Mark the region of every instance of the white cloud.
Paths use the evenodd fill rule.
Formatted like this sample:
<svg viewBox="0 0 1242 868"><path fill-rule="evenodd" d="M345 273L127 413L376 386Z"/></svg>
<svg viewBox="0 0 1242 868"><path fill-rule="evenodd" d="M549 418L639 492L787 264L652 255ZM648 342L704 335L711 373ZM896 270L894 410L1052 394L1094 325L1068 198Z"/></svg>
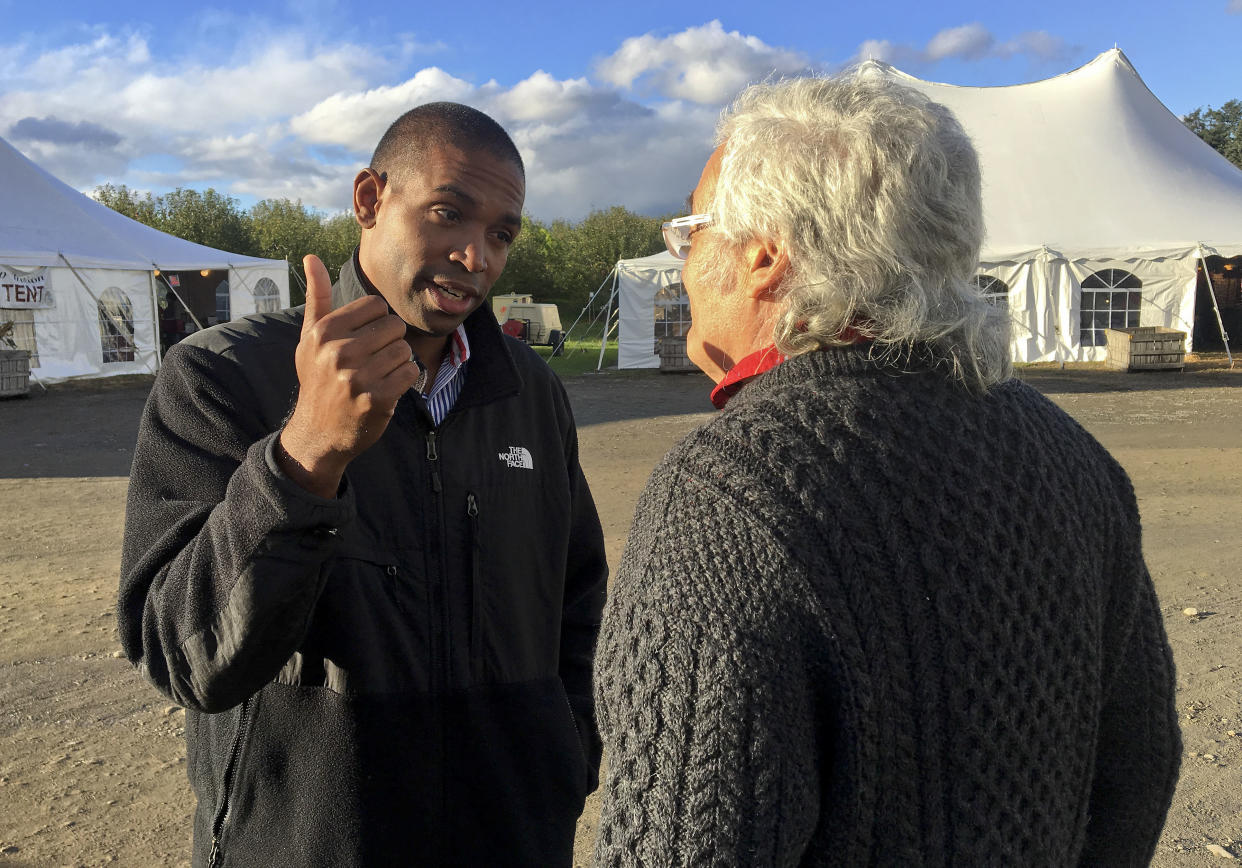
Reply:
<svg viewBox="0 0 1242 868"><path fill-rule="evenodd" d="M1231 14L1242 14L1242 0L1230 0L1226 11Z"/></svg>
<svg viewBox="0 0 1242 868"><path fill-rule="evenodd" d="M883 40L869 40L862 43L854 56L857 61L872 59L883 61L897 66L930 64L949 59L976 61L992 58L1005 58L1028 56L1040 61L1064 61L1073 51L1064 40L1045 31L1033 31L1020 34L1012 39L1003 42L980 23L972 23L939 31L924 46ZM1232 0L1241 5L1242 0Z"/></svg>
<svg viewBox="0 0 1242 868"><path fill-rule="evenodd" d="M610 94L600 93L584 78L559 81L540 69L508 91L496 95L491 102L499 115L508 120L519 122L565 120L603 100L610 103L615 101Z"/></svg>
<svg viewBox="0 0 1242 868"><path fill-rule="evenodd" d="M509 130L527 162L528 212L542 220L580 218L593 209L619 204L644 214L678 210L706 160L719 107L750 81L804 70L806 59L711 23L663 39L649 35L626 41L601 66L600 77L559 77L538 69L515 83L473 82L442 66L405 67L407 58L444 49L396 35L388 45L364 50L355 44L318 42L298 28L251 29L226 57L169 62L165 50L138 33L91 31L76 44L41 50L18 44L0 58L0 134L49 171L81 190L112 182L158 193L178 186L211 187L241 199L288 198L331 212L349 208L353 178L390 122L413 105L441 99L465 102L491 114ZM238 23L209 17L198 26L224 31Z"/></svg>
<svg viewBox="0 0 1242 868"><path fill-rule="evenodd" d="M935 61L950 57L972 60L982 59L990 53L995 43L995 38L981 24L975 23L940 31L930 40L924 50L925 56L930 60Z"/></svg>
<svg viewBox="0 0 1242 868"><path fill-rule="evenodd" d="M636 106L584 115L560 122L523 124L510 128L527 163L528 183L527 211L538 217L566 216L581 217L590 211L620 204L640 213L667 213L680 209L688 192L692 189L711 150L712 135L718 112L716 108L672 101L649 110Z"/></svg>
<svg viewBox="0 0 1242 868"><path fill-rule="evenodd" d="M624 89L638 88L661 96L704 104L719 104L727 101L747 85L774 75L791 75L808 71L808 59L802 54L769 46L756 37L743 35L736 31L725 32L720 21L714 20L704 25L690 28L668 37L657 37L651 34L626 39L615 53L599 62L595 70L605 82Z"/></svg>
<svg viewBox="0 0 1242 868"><path fill-rule="evenodd" d="M425 102L444 100L467 102L475 89L470 83L456 78L436 67L428 67L403 83L393 86L381 86L358 92L341 91L326 98L291 119L290 130L306 141L319 144L338 144L353 150L370 153L390 123L407 109Z"/></svg>

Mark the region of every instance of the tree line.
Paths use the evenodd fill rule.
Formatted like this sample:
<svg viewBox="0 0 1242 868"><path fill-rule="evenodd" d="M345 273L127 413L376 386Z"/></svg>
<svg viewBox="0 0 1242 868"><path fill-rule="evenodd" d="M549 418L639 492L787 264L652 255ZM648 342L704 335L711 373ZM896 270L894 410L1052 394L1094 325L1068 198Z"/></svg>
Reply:
<svg viewBox="0 0 1242 868"><path fill-rule="evenodd" d="M1182 119L1185 125L1236 166L1242 169L1242 100L1232 99L1215 109L1209 106L1198 108Z"/></svg>
<svg viewBox="0 0 1242 868"><path fill-rule="evenodd" d="M117 212L159 230L210 247L246 255L288 260L297 276L289 285L294 305L302 303L304 280L302 256L315 253L326 264L334 280L360 239L360 230L351 213L326 215L299 202L286 199L264 199L245 211L236 200L211 189L200 191L182 187L162 195L140 194L124 185L97 186L93 197ZM669 217L645 217L618 206L593 212L577 222L560 220L545 224L524 214L521 232L511 248L506 268L492 292L530 294L536 301L557 303L570 322L620 259L650 255L664 248L659 225Z"/></svg>

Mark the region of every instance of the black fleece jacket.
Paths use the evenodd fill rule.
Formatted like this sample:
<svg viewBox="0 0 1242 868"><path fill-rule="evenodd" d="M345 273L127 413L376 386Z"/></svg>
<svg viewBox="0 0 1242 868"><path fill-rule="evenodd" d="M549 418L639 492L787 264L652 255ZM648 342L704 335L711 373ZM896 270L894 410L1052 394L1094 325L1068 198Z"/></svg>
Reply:
<svg viewBox="0 0 1242 868"><path fill-rule="evenodd" d="M591 697L591 663L607 573L600 522L578 461L576 431L563 386L533 350L503 335L486 306L465 321L472 352L464 388L452 412L436 427L415 395L404 396L381 440L349 465L340 497L328 501L305 492L277 469L272 446L297 397L293 358L303 311L249 317L195 334L168 352L143 415L129 489L118 616L124 651L160 690L187 708L187 770L196 795L194 865L569 865L576 819L597 778L600 750ZM352 264L333 291L337 305L364 292Z"/></svg>

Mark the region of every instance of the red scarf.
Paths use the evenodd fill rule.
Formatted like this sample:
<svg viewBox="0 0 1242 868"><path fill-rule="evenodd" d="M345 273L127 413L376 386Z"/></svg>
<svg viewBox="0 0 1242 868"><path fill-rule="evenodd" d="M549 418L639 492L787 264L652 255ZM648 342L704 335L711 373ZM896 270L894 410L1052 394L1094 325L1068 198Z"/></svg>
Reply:
<svg viewBox="0 0 1242 868"><path fill-rule="evenodd" d="M718 409L723 409L731 398L750 380L786 361L788 357L779 351L774 344L748 355L734 365L712 391L710 397L712 404ZM864 343L870 341L852 325L843 330L840 335L840 339L850 344Z"/></svg>
<svg viewBox="0 0 1242 868"><path fill-rule="evenodd" d="M745 357L733 366L711 392L711 401L717 409L723 409L731 397L738 392L747 381L775 367L788 358L772 344Z"/></svg>

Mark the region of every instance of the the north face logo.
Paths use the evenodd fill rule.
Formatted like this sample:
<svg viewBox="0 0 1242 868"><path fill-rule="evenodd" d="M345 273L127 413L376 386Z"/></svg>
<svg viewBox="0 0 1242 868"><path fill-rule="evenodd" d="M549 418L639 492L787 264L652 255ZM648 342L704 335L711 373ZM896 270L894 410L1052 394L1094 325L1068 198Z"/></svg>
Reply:
<svg viewBox="0 0 1242 868"><path fill-rule="evenodd" d="M498 454L499 459L505 462L511 468L533 469L533 462L531 454L528 449L518 446L510 446L508 452L503 452Z"/></svg>

